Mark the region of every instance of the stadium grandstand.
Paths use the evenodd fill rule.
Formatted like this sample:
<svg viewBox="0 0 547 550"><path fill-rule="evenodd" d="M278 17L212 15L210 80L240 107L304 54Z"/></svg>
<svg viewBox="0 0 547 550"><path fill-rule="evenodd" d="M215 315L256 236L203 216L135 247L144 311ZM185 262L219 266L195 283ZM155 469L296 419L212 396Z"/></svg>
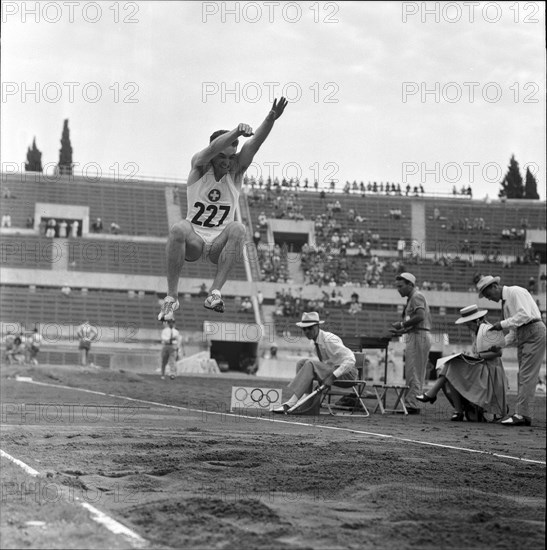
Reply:
<svg viewBox="0 0 547 550"><path fill-rule="evenodd" d="M463 306L478 301L472 277L477 273L500 275L504 283L528 287L545 313L546 219L545 202L525 200L476 200L467 196L420 193L400 194L393 187L381 192L346 185L343 190L301 186L298 182L266 183L246 179L238 216L248 226L248 240L241 260L223 289L227 311L220 315L203 309L203 287L213 279L213 266L200 261L185 265L179 286L181 309L177 314L177 326L183 334L187 356L205 351L225 369L251 371L263 375L291 378L296 357L307 352L307 343L295 325L303 311L317 310L344 339L381 336L392 322L398 321L404 304L394 287L395 274L406 270L414 273L431 306L434 324L433 354L451 353L467 342L467 335L454 322ZM157 178L126 182L105 178L91 179L81 175L46 177L40 173L2 173L1 286L2 341L9 332L28 334L38 327L44 339L39 359L46 364L78 364L76 327L86 319L97 327L100 335L90 354L96 366L153 372L159 364L159 339L158 306L165 295L165 245L169 227L186 215L185 182ZM499 317L499 305L481 299L493 319ZM402 372L401 359L395 355L395 368ZM249 297L253 309L241 306Z"/></svg>

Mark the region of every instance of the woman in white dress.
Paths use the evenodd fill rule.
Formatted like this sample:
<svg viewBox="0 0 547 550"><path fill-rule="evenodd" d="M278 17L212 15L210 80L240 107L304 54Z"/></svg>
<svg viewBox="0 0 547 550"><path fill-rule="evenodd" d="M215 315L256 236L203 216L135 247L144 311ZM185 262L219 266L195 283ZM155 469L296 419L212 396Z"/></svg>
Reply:
<svg viewBox="0 0 547 550"><path fill-rule="evenodd" d="M504 417L507 412L506 394L507 388L507 380L501 359L501 343L494 333L487 329L492 326L486 319L487 310L479 310L476 305L470 305L460 310L460 317L455 324L466 324L473 338L472 355L461 354L439 359L437 364L438 378L433 387L422 395L417 396L417 400L426 403L436 402L438 392L442 389L456 410L450 419L453 421L463 421L465 415L469 419L482 420L484 412L494 419ZM471 413L472 409L477 415Z"/></svg>

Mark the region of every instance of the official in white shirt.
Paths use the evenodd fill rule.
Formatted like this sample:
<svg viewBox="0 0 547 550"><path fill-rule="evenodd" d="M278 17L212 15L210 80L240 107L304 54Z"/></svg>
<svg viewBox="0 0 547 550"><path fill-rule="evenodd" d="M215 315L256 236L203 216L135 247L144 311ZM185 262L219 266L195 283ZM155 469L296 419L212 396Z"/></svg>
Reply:
<svg viewBox="0 0 547 550"><path fill-rule="evenodd" d="M500 278L489 275L481 278L477 283L479 298L483 296L489 300L502 303L502 320L494 324L490 330L499 331L503 330L505 334L505 346L516 346L519 367L518 376L518 395L514 414L501 422L505 426L530 426L532 421L535 391L545 351L546 341L546 327L542 320L540 311L531 294L524 288L517 286L505 286L500 284Z"/></svg>
<svg viewBox="0 0 547 550"><path fill-rule="evenodd" d="M304 332L305 336L311 341L313 341L317 358L300 359L296 367L296 376L288 386L291 393L290 399L278 408L272 409L272 412L281 414L285 413L293 406L312 392L313 383L314 379L326 386L331 386L335 380L356 380L358 372L355 363L355 354L343 344L342 340L339 336L321 329L320 325L324 323L317 312L304 312L301 322L296 323Z"/></svg>

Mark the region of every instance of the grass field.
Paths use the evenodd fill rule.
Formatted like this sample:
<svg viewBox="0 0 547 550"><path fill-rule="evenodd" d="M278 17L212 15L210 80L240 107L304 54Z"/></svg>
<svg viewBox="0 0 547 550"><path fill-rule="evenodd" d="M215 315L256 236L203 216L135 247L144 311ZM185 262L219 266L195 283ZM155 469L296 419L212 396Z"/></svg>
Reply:
<svg viewBox="0 0 547 550"><path fill-rule="evenodd" d="M253 549L410 548L523 549L544 548L545 486L545 396L537 396L534 426L526 428L508 428L497 424L449 423L451 409L444 396L417 416L371 414L370 418L312 417L273 417L266 413L248 416L230 413L231 386L284 387L284 383L250 377L188 375L162 382L156 374L140 375L118 371L47 366L20 368L3 366L1 370L2 427L0 448L10 456L1 457L2 511L0 522L2 548L224 548ZM32 474L15 464L9 457L30 466ZM508 395L511 406L516 396Z"/></svg>

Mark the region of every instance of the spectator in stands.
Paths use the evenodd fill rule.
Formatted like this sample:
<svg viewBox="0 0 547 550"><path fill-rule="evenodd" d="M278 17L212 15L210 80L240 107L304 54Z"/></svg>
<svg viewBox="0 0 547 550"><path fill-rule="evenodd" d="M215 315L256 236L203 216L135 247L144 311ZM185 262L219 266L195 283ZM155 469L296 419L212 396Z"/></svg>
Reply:
<svg viewBox="0 0 547 550"><path fill-rule="evenodd" d="M487 310L479 310L477 305L470 305L460 310L461 317L456 320L456 324L465 324L468 328L472 337L472 350L470 355L460 354L446 361L440 360L438 368L438 377L432 388L423 394L416 397L418 401L432 404L436 401L438 392L443 388L455 409L450 421L464 421L465 400L478 407L483 411L500 418L505 417L507 410L506 395L508 384L501 360L501 349L489 345L487 332L492 325L486 321Z"/></svg>
<svg viewBox="0 0 547 550"><path fill-rule="evenodd" d="M545 292L546 291L546 287L547 277L545 270L544 272L543 270L540 276L540 282L541 292Z"/></svg>
<svg viewBox="0 0 547 550"><path fill-rule="evenodd" d="M64 283L64 284L61 289L61 292L64 296L69 297L72 291L72 290L68 283Z"/></svg>
<svg viewBox="0 0 547 550"><path fill-rule="evenodd" d="M240 359L239 369L245 372L250 375L256 375L257 371L258 371L259 365L257 358L249 356L248 357L244 357Z"/></svg>
<svg viewBox="0 0 547 550"><path fill-rule="evenodd" d="M176 373L176 363L178 351L182 343L182 339L179 331L175 327L175 319L167 320L167 326L162 330L161 335L162 350L161 351L161 379L165 380L165 373L167 365L169 364L170 374L170 378L171 380L175 379Z"/></svg>
<svg viewBox="0 0 547 550"><path fill-rule="evenodd" d="M207 297L208 295L208 291L206 283L205 282L201 284L198 293L198 297Z"/></svg>
<svg viewBox="0 0 547 550"><path fill-rule="evenodd" d="M58 234L59 238L66 238L67 236L67 228L68 224L67 224L66 220L63 219L59 224L59 229Z"/></svg>
<svg viewBox="0 0 547 550"><path fill-rule="evenodd" d="M6 336L4 341L5 347L6 360L7 358L8 360L7 352L11 350L13 348L15 339L17 336L16 332L12 328L8 328Z"/></svg>
<svg viewBox="0 0 547 550"><path fill-rule="evenodd" d="M11 192L9 188L8 187L4 187L3 190L3 195L2 195L4 199L10 199L11 197Z"/></svg>
<svg viewBox="0 0 547 550"><path fill-rule="evenodd" d="M97 233L101 233L103 229L103 223L101 218L99 217L93 222L92 227L92 232Z"/></svg>
<svg viewBox="0 0 547 550"><path fill-rule="evenodd" d="M24 365L26 357L25 348L21 337L17 336L13 339L13 343L9 350L6 351L6 355L8 359L9 364L11 365L15 364Z"/></svg>
<svg viewBox="0 0 547 550"><path fill-rule="evenodd" d="M507 332L505 339L505 347L516 346L519 366L518 375L518 393L515 414L502 421L503 426L531 426L535 389L545 354L546 338L546 327L541 318L541 313L534 299L526 289L518 286L506 286L500 284L500 278L489 275L480 278L476 284L480 296L496 302L502 301L502 320L493 325L489 330Z"/></svg>
<svg viewBox="0 0 547 550"><path fill-rule="evenodd" d="M244 313L252 313L253 308L252 303L249 297L246 297L242 300L239 312Z"/></svg>
<svg viewBox="0 0 547 550"><path fill-rule="evenodd" d="M80 365L85 367L88 366L88 362L89 353L91 349L91 344L97 340L98 336L98 332L97 328L89 323L89 320L85 320L76 330L76 335L79 341ZM95 366L91 362L89 366Z"/></svg>
<svg viewBox="0 0 547 550"><path fill-rule="evenodd" d="M116 235L120 233L120 227L117 223L113 221L110 226L110 233Z"/></svg>
<svg viewBox="0 0 547 550"><path fill-rule="evenodd" d="M30 216L28 216L26 222L26 228L29 229L33 229L34 227L34 217Z"/></svg>
<svg viewBox="0 0 547 550"><path fill-rule="evenodd" d="M37 354L38 356L42 342L42 337L37 327L35 327L32 335L29 336L26 341L26 362L31 365L38 365Z"/></svg>
<svg viewBox="0 0 547 550"><path fill-rule="evenodd" d="M397 250L399 259L403 259L406 245L405 241L401 236L397 242Z"/></svg>
<svg viewBox="0 0 547 550"><path fill-rule="evenodd" d="M349 306L348 313L352 315L359 314L362 310L362 306L360 302L359 301L359 296L355 291L351 296L351 300Z"/></svg>
<svg viewBox="0 0 547 550"><path fill-rule="evenodd" d="M416 278L412 273L405 272L396 276L396 287L401 297L407 297L407 301L402 314L402 321L392 324L391 333L396 336L404 335L405 345L405 378L409 389L405 397L405 404L409 414L419 414L420 410L416 396L422 393L429 353L431 346L431 316L428 304L424 295L416 289Z"/></svg>
<svg viewBox="0 0 547 550"><path fill-rule="evenodd" d="M80 225L80 223L78 220L74 220L71 226L71 237L78 237Z"/></svg>
<svg viewBox="0 0 547 550"><path fill-rule="evenodd" d="M248 124L240 124L231 131L221 130L214 132L210 137L210 144L192 157L186 188L188 197L188 210L186 219L173 225L170 230L167 246L167 280L168 292L158 316L159 321L173 319L178 306L178 284L185 261L195 261L202 257L210 261L218 267L207 298L204 303L204 308L221 313L225 310L221 290L236 260L241 261L246 229L244 224L235 220L235 212L237 208L244 174L261 146L268 136L275 122L283 113L287 104L284 97L275 100L270 111L255 133ZM240 136L249 137L238 154L237 150Z"/></svg>
<svg viewBox="0 0 547 550"><path fill-rule="evenodd" d="M286 414L290 408L296 405L312 391L314 380L318 380L322 385L329 387L337 380L355 380L357 376L354 353L344 345L340 337L332 333L322 330L319 326L325 322L320 319L319 312L303 312L301 321L295 324L301 328L308 339L314 342L317 359L308 358L299 360L296 366L296 375L288 387L292 396L278 408L271 410L275 413Z"/></svg>
<svg viewBox="0 0 547 550"><path fill-rule="evenodd" d="M55 219L54 218L50 218L47 222L46 227L46 231L45 236L49 238L54 238L56 235L56 229L57 223Z"/></svg>
<svg viewBox="0 0 547 550"><path fill-rule="evenodd" d="M4 214L3 216L2 214L1 227L3 227L10 228L12 224L11 217L11 215L9 214Z"/></svg>

